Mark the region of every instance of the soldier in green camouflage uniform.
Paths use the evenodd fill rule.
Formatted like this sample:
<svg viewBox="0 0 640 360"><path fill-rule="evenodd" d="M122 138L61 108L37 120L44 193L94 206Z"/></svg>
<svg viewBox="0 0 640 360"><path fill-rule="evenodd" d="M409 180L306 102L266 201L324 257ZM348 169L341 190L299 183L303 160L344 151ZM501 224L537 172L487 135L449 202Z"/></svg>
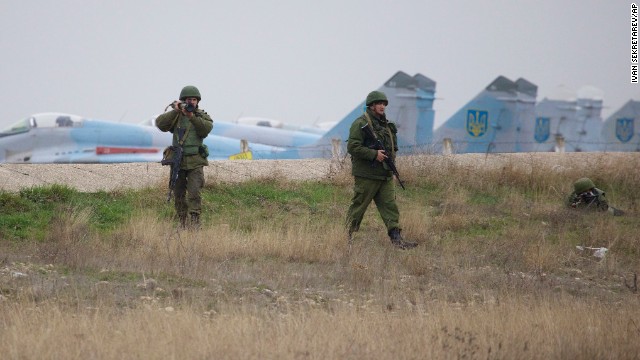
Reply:
<svg viewBox="0 0 640 360"><path fill-rule="evenodd" d="M348 141L347 149L352 161L352 174L355 180L354 185L354 192L346 219L349 235L349 242L351 242L353 232L358 231L362 220L369 204L374 201L386 227L392 244L399 248L404 249L415 247L416 243L404 241L400 235L399 218L399 212L395 199L395 189L392 172L384 162L384 159L390 156L395 159L395 155L397 151L397 129L394 123L388 121L384 112L388 102L386 95L379 91L373 91L367 95L365 113L354 121L351 126ZM369 123L375 134L382 142L389 153L371 148L375 140L369 139L364 135L362 127Z"/></svg>
<svg viewBox="0 0 640 360"><path fill-rule="evenodd" d="M201 97L199 90L194 86L185 86L180 93L180 101L176 101L172 104L173 110L164 113L157 117L156 126L163 132L169 131L173 133L173 146L177 146L181 141L184 151L178 178L175 185L175 208L182 227L187 227L187 216L190 216L191 227L198 228L200 224L201 204L201 190L204 185L204 177L203 166L208 166L208 150L202 140L207 137L213 126L213 122L210 116L203 110L198 107ZM183 139L178 139L179 129L184 129ZM186 105L194 105L194 110L190 113Z"/></svg>
<svg viewBox="0 0 640 360"><path fill-rule="evenodd" d="M615 216L622 215L624 212L609 205L605 197L605 192L597 188L590 178L580 178L574 184L574 190L567 199L566 204L569 208L584 209L588 209L600 211L606 211Z"/></svg>

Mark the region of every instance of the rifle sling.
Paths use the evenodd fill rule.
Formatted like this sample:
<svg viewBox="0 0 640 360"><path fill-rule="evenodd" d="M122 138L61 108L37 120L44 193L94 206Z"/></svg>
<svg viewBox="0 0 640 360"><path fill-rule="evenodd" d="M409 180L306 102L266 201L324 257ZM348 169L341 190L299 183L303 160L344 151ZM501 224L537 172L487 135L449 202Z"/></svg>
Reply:
<svg viewBox="0 0 640 360"><path fill-rule="evenodd" d="M190 121L186 129L184 135L183 133L182 139L178 139L179 144L182 148L184 142L186 139L188 133L191 128L192 125Z"/></svg>
<svg viewBox="0 0 640 360"><path fill-rule="evenodd" d="M182 138L178 138L178 142L179 146L182 146L184 142L191 127L192 124L189 120L189 123L186 129L184 134L183 134ZM172 125L171 127L174 128L174 132L175 131L175 127L180 115L179 111L176 115L175 119L173 120Z"/></svg>

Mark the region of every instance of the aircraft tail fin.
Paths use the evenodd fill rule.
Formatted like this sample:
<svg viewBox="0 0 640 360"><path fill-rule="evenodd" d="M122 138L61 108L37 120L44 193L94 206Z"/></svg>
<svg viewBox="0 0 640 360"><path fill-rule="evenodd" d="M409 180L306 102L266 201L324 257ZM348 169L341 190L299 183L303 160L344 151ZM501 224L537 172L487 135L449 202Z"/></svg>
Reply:
<svg viewBox="0 0 640 360"><path fill-rule="evenodd" d="M593 97L579 94L577 98L572 98L568 100L544 99L536 104L534 123L534 146L528 151L565 151L569 152L590 151L599 151L604 150L605 145L602 140L603 123L601 118L602 102L601 97Z"/></svg>
<svg viewBox="0 0 640 360"><path fill-rule="evenodd" d="M520 78L515 82L517 86L517 91L521 93L529 96L534 98L534 100L537 96L537 86L534 84L523 78Z"/></svg>
<svg viewBox="0 0 640 360"><path fill-rule="evenodd" d="M518 88L517 84L504 76L500 75L494 80L486 87L486 91L492 92L496 92L515 93Z"/></svg>
<svg viewBox="0 0 640 360"><path fill-rule="evenodd" d="M622 107L607 118L603 125L601 135L605 151L640 151L640 101L634 100L630 100L622 106Z"/></svg>
<svg viewBox="0 0 640 360"><path fill-rule="evenodd" d="M523 151L529 141L527 137L526 124L533 122L535 99L537 95L537 86L523 78L513 81L501 75L496 78L477 95L437 129L434 133L434 150L439 152L474 153L505 152L518 152Z"/></svg>

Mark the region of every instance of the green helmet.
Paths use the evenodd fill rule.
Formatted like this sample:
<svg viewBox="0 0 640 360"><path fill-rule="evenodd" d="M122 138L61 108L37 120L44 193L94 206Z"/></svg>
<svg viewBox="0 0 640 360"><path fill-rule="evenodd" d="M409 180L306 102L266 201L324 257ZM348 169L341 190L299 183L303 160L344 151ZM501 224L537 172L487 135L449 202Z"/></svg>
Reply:
<svg viewBox="0 0 640 360"><path fill-rule="evenodd" d="M193 97L198 99L199 102L201 100L201 96L199 90L194 86L188 85L190 86L186 86L181 90L179 100L184 100L189 97Z"/></svg>
<svg viewBox="0 0 640 360"><path fill-rule="evenodd" d="M582 178L577 180L574 184L574 190L576 194L579 194L589 190L593 188L595 188L595 184L588 178Z"/></svg>
<svg viewBox="0 0 640 360"><path fill-rule="evenodd" d="M370 106L373 103L379 101L384 101L386 106L387 104L388 106L388 100L386 96L383 92L379 91L373 91L368 94L368 95L366 99L366 106Z"/></svg>

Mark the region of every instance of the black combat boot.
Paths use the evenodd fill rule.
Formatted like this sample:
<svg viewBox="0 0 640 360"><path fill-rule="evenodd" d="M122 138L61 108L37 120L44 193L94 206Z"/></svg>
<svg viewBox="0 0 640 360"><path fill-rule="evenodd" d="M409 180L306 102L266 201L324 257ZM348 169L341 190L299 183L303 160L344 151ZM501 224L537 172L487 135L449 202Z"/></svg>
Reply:
<svg viewBox="0 0 640 360"><path fill-rule="evenodd" d="M200 228L200 221L199 217L200 217L198 213L191 213L191 222L190 224L192 229L195 230L199 230Z"/></svg>
<svg viewBox="0 0 640 360"><path fill-rule="evenodd" d="M389 230L388 234L393 245L401 249L408 249L413 248L417 246L417 243L404 241L400 233L400 229L396 228Z"/></svg>

